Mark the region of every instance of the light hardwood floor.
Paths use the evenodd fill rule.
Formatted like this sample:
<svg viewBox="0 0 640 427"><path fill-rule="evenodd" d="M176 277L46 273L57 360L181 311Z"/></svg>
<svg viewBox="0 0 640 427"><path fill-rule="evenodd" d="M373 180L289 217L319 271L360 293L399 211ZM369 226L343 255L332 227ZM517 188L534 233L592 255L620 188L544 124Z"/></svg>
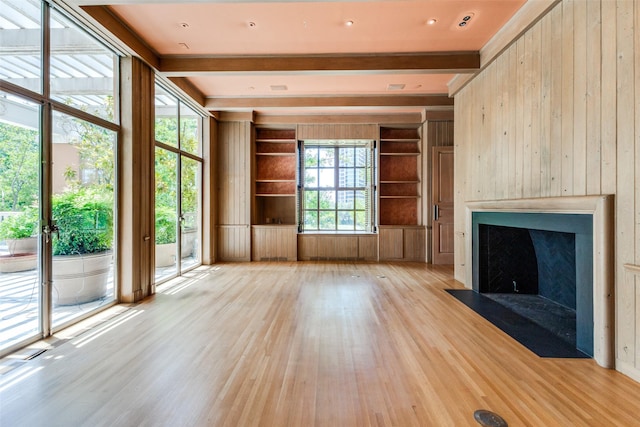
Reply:
<svg viewBox="0 0 640 427"><path fill-rule="evenodd" d="M221 264L200 269L159 289L158 294L140 304L113 308L122 312L89 328L85 324L58 334L51 349L0 376L0 426L453 426L478 426L472 416L476 409L488 409L501 415L512 426L640 426L640 384L615 371L598 367L592 360L540 359L447 294L443 289L459 287L449 268L413 263L373 264L293 262Z"/></svg>

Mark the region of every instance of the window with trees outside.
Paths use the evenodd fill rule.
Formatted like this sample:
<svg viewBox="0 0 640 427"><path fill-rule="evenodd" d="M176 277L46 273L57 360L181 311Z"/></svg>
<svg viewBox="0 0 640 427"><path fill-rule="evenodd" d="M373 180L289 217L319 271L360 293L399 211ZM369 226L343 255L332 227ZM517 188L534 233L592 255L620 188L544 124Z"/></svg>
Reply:
<svg viewBox="0 0 640 427"><path fill-rule="evenodd" d="M369 233L375 231L374 176L374 140L304 140L299 144L299 228L300 232L336 232Z"/></svg>

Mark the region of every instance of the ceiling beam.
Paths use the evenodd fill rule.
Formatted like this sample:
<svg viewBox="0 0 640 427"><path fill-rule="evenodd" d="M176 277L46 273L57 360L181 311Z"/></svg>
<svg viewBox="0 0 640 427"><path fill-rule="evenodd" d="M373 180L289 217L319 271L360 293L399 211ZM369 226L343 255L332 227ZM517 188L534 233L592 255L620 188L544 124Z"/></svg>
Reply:
<svg viewBox="0 0 640 427"><path fill-rule="evenodd" d="M387 112L385 113L371 113L343 114L328 113L318 114L293 114L289 115L267 114L257 113L254 122L257 125L280 125L289 124L293 125L301 123L310 124L356 124L360 123L364 124L379 123L377 124L412 125L419 124L424 121L421 113L400 113L396 114Z"/></svg>
<svg viewBox="0 0 640 427"><path fill-rule="evenodd" d="M205 95L188 80L189 79L179 77L169 78L169 79L173 84L191 98L198 104L201 106L203 106L206 100Z"/></svg>
<svg viewBox="0 0 640 427"><path fill-rule="evenodd" d="M341 96L301 97L274 97L252 98L206 98L204 105L205 109L214 110L256 108L325 107L418 107L441 106L453 106L454 100L446 95L390 95L385 96Z"/></svg>
<svg viewBox="0 0 640 427"><path fill-rule="evenodd" d="M302 1L300 0L189 0L189 3L277 3L294 3ZM119 5L155 4L169 4L176 3L176 0L110 0L108 4ZM67 2L80 6L101 5L105 5L105 0L67 0ZM315 2L336 2L343 1L345 0L312 0ZM365 2L380 1L378 0L352 0L350 1Z"/></svg>
<svg viewBox="0 0 640 427"><path fill-rule="evenodd" d="M449 52L444 53L381 54L325 55L293 55L271 56L220 56L208 57L166 56L161 58L159 70L168 76L191 76L204 73L271 72L346 72L350 71L367 72L399 72L463 73L477 71L480 66L480 54L476 52Z"/></svg>
<svg viewBox="0 0 640 427"><path fill-rule="evenodd" d="M157 54L128 27L105 6L85 6L81 9L109 32L128 47L132 53L138 56L153 68L158 69L160 61Z"/></svg>

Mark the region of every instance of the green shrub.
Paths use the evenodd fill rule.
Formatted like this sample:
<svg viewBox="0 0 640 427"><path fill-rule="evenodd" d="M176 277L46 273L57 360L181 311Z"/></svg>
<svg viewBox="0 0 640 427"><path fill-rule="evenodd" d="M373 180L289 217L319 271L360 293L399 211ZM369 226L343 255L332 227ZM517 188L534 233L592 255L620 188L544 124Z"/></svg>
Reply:
<svg viewBox="0 0 640 427"><path fill-rule="evenodd" d="M103 252L112 248L113 238L113 206L112 193L105 189L78 188L60 194L54 195L52 201L52 211L53 217L59 230L59 236L53 239L53 255L61 255L88 254Z"/></svg>
<svg viewBox="0 0 640 427"><path fill-rule="evenodd" d="M176 211L172 208L162 207L160 206L156 208L155 215L155 244L163 244L176 243L177 223Z"/></svg>
<svg viewBox="0 0 640 427"><path fill-rule="evenodd" d="M37 235L38 215L38 209L30 207L17 214L8 217L0 222L0 240L11 239L18 239L31 237Z"/></svg>

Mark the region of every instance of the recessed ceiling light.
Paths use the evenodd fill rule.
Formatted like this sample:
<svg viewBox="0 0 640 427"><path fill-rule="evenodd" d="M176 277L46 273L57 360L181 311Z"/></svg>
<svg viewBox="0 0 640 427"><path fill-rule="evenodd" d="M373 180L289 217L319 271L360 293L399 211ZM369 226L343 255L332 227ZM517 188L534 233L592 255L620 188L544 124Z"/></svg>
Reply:
<svg viewBox="0 0 640 427"><path fill-rule="evenodd" d="M179 24L180 27L185 28L185 29L190 27L190 25L188 23L184 22L183 22Z"/></svg>
<svg viewBox="0 0 640 427"><path fill-rule="evenodd" d="M354 21L352 20L348 20L345 22L345 26L349 27L354 25Z"/></svg>
<svg viewBox="0 0 640 427"><path fill-rule="evenodd" d="M405 88L405 84L388 84L387 90L401 90Z"/></svg>
<svg viewBox="0 0 640 427"><path fill-rule="evenodd" d="M284 91L288 90L288 87L285 85L270 85L271 90L274 91Z"/></svg>
<svg viewBox="0 0 640 427"><path fill-rule="evenodd" d="M427 25L433 25L437 23L437 20L434 18L432 18L426 21Z"/></svg>
<svg viewBox="0 0 640 427"><path fill-rule="evenodd" d="M252 27L256 27L256 23L252 21L250 21L249 23L248 21L248 26L254 28Z"/></svg>
<svg viewBox="0 0 640 427"><path fill-rule="evenodd" d="M458 23L458 27L463 28L467 27L470 23L474 16L474 13L466 13L459 18Z"/></svg>

